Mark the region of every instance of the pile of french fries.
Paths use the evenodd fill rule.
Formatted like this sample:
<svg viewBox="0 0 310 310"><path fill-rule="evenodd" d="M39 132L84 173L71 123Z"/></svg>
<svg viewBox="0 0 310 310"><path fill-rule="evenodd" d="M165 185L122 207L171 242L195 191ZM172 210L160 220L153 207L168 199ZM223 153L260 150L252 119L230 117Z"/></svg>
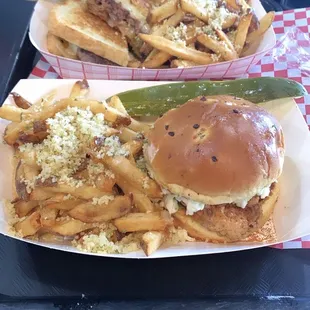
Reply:
<svg viewBox="0 0 310 310"><path fill-rule="evenodd" d="M173 221L169 213L160 204L162 193L159 185L144 172L136 166L136 158L142 154L143 136L149 129L149 125L131 118L118 97L114 96L108 103L85 99L90 87L86 80L76 82L73 87L69 98L54 100L55 92L49 94L37 103L32 104L17 93L11 94L16 106L6 105L0 108L0 117L11 121L5 130L4 141L15 149L16 168L15 173L15 197L12 202L16 216L14 224L14 228L18 235L23 237L52 242L71 238L78 242L80 238L88 234L99 234L103 223L112 223L116 228L117 240L131 233L143 233L140 241L141 247L148 256L159 248L166 239L169 228L173 226ZM40 172L40 166L37 161L35 152L19 152L19 146L29 143L37 144L42 142L49 135L48 126L46 120L54 117L56 113L64 110L68 107L89 108L93 114L103 113L105 119L111 127L111 132L119 137L123 147L129 152L127 156L96 156L102 137L96 137L87 151L88 159L104 165L114 176L109 176L102 174L94 186L84 184L78 187L61 182L43 181L37 180L34 187L29 192L25 180L33 180ZM99 199L104 196L113 197L111 201L95 204L91 201L94 197ZM86 166L82 164L75 174L74 178L87 174Z"/></svg>
<svg viewBox="0 0 310 310"><path fill-rule="evenodd" d="M244 0L232 0L216 1L218 7L221 6L232 14L225 18L221 26L214 27L210 21L212 17L211 13L206 9L198 5L199 1L191 0L166 0L158 6L153 8L150 13L152 25L150 34L140 34L140 38L145 42L141 51L146 57L141 66L145 68L158 68L169 62L171 68L198 66L225 61L230 61L242 57L254 54L261 42L264 34L270 27L274 18L274 12L269 12L259 21L250 5ZM185 23L185 34L183 34L183 42L179 42L171 39L168 35L169 31L173 30L180 31L180 25L184 27Z"/></svg>

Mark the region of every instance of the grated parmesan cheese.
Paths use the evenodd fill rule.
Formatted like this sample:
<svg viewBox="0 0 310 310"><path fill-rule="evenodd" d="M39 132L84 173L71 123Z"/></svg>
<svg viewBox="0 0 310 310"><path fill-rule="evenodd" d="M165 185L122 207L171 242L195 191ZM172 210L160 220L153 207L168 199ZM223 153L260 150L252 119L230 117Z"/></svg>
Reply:
<svg viewBox="0 0 310 310"><path fill-rule="evenodd" d="M94 234L85 235L78 241L73 241L73 245L77 247L80 251L94 253L103 254L123 254L131 252L141 250L140 243L142 233L132 233L126 236L120 241L116 242L112 242L111 239L114 231L116 231L116 227L111 224L107 224L103 231L101 231L98 235Z"/></svg>
<svg viewBox="0 0 310 310"><path fill-rule="evenodd" d="M103 149L100 150L97 155L98 158L102 158L107 155L108 156L112 157L117 156L127 156L129 155L129 151L122 147L120 140L118 136L110 136L105 139L103 145L102 144Z"/></svg>
<svg viewBox="0 0 310 310"><path fill-rule="evenodd" d="M181 22L179 26L177 27L171 27L173 26L168 27L166 35L166 38L180 44L186 44L186 36L187 26Z"/></svg>
<svg viewBox="0 0 310 310"><path fill-rule="evenodd" d="M36 180L39 179L43 182L51 177L56 182L63 182L72 186L78 187L82 186L85 180L75 180L72 176L78 169L86 157L87 150L95 137L104 137L110 127L104 120L104 115L100 113L94 115L89 108L85 110L74 107L68 107L67 109L57 113L54 117L46 120L49 127L48 131L49 133L48 137L39 144L34 144L30 143L19 146L19 152L35 152L36 156L36 161L42 170L35 180L29 180L25 182L29 190L33 189ZM123 148L118 137L113 135L105 138L104 143L104 150L101 150L101 156L105 155L112 156L118 155L127 156L128 152ZM89 181L93 180L94 174L98 174L104 172L105 170L103 165L90 163L88 170L90 177Z"/></svg>

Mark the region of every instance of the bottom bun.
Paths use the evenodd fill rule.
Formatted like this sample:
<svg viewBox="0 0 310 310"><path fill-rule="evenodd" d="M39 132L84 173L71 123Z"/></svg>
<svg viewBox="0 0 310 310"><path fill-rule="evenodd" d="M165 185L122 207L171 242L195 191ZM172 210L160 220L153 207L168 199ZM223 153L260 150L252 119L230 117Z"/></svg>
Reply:
<svg viewBox="0 0 310 310"><path fill-rule="evenodd" d="M278 183L272 183L270 195L266 198L253 205L247 207L243 209L230 204L207 206L204 210L197 212L192 216L186 215L184 207L172 215L173 216L176 224L187 231L190 236L203 241L218 243L235 242L240 241L246 238L254 232L260 229L269 219L273 215L274 208L279 196L279 187Z"/></svg>

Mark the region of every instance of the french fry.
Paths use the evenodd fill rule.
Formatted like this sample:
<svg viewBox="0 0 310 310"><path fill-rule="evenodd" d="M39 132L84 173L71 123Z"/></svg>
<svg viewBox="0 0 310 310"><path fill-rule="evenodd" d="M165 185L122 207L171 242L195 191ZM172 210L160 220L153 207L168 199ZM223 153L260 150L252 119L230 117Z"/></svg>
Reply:
<svg viewBox="0 0 310 310"><path fill-rule="evenodd" d="M104 174L99 174L96 179L95 182L96 187L102 191L105 192L113 192L113 188L115 184L116 183L114 178L108 177Z"/></svg>
<svg viewBox="0 0 310 310"><path fill-rule="evenodd" d="M49 205L50 204L58 203L66 201L71 201L70 199L66 199L67 195L67 194L60 193L58 194L54 194L53 197L50 198L42 202L42 205L45 206Z"/></svg>
<svg viewBox="0 0 310 310"><path fill-rule="evenodd" d="M229 28L233 26L236 22L238 20L238 16L236 15L229 15L224 21L222 25L222 29L224 30Z"/></svg>
<svg viewBox="0 0 310 310"><path fill-rule="evenodd" d="M24 164L23 166L24 176L26 180L32 180L38 175L40 171L39 170L36 166L32 166Z"/></svg>
<svg viewBox="0 0 310 310"><path fill-rule="evenodd" d="M16 167L15 176L15 186L16 192L20 200L28 201L29 199L29 193L28 193L26 184L23 179L24 177L24 168L21 161L19 161Z"/></svg>
<svg viewBox="0 0 310 310"><path fill-rule="evenodd" d="M15 92L11 92L10 95L12 95L14 101L17 107L18 107L22 109L26 109L30 108L32 104L20 95L19 94Z"/></svg>
<svg viewBox="0 0 310 310"><path fill-rule="evenodd" d="M163 51L159 51L155 49L149 54L149 55L147 59L142 63L142 67L149 68L157 68L166 62L171 58L171 55L168 53Z"/></svg>
<svg viewBox="0 0 310 310"><path fill-rule="evenodd" d="M150 13L150 22L153 24L158 23L169 17L174 14L175 14L178 8L178 0L168 0L159 6L153 8Z"/></svg>
<svg viewBox="0 0 310 310"><path fill-rule="evenodd" d="M113 193L109 192L104 192L99 189L92 186L84 185L83 185L79 187L72 186L68 184L59 183L54 186L44 187L43 187L47 192L56 193L65 193L70 194L78 198L88 200L88 199L97 198L101 197L105 195L110 195Z"/></svg>
<svg viewBox="0 0 310 310"><path fill-rule="evenodd" d="M266 31L270 28L274 19L275 13L276 12L270 11L260 20L260 23L258 29L254 31L247 35L246 44L249 45L253 44L254 42L261 41L262 36L264 35Z"/></svg>
<svg viewBox="0 0 310 310"><path fill-rule="evenodd" d="M179 8L175 13L161 24L156 27L152 27L151 33L154 35L163 36L167 31L169 27L174 27L178 25L181 22L185 15L185 13ZM149 45L146 43L144 43L141 48L141 50L140 50L142 54L147 55L151 52L153 48Z"/></svg>
<svg viewBox="0 0 310 310"><path fill-rule="evenodd" d="M127 142L132 140L136 138L137 137L137 133L134 131L126 127L122 127L120 130L119 137L122 142Z"/></svg>
<svg viewBox="0 0 310 310"><path fill-rule="evenodd" d="M23 115L30 114L29 110L27 110L17 107L9 105L5 105L1 107L0 108L0 118L2 118L13 122L17 122L17 123L22 121Z"/></svg>
<svg viewBox="0 0 310 310"><path fill-rule="evenodd" d="M187 216L184 209L180 209L175 213L173 215L175 221L174 221L177 225L186 230L191 237L205 241L219 240L219 238L218 234L214 233L213 232L208 230L202 226L190 216ZM223 243L225 240L223 237L222 239Z"/></svg>
<svg viewBox="0 0 310 310"><path fill-rule="evenodd" d="M39 169L39 167L36 162L36 155L34 150L30 150L32 151L23 152L19 152L18 155L19 156L22 161L23 159L24 164L26 165L33 166L37 169Z"/></svg>
<svg viewBox="0 0 310 310"><path fill-rule="evenodd" d="M145 233L144 233L141 240L140 244L142 249L146 255L146 256L150 256L152 254L158 249L159 249L165 240L166 237L164 232L160 231L149 231Z"/></svg>
<svg viewBox="0 0 310 310"><path fill-rule="evenodd" d="M208 23L210 15L209 17L209 15L205 9L199 7L195 1L191 0L180 0L181 7L183 11L191 14L195 16L200 19L206 23Z"/></svg>
<svg viewBox="0 0 310 310"><path fill-rule="evenodd" d="M108 103L109 105L125 115L127 115L128 114L123 104L118 96L112 96L109 102Z"/></svg>
<svg viewBox="0 0 310 310"><path fill-rule="evenodd" d="M37 112L41 111L45 108L55 103L55 99L57 92L56 90L53 90L49 92L41 98L32 104L32 105L29 109L29 111L33 112Z"/></svg>
<svg viewBox="0 0 310 310"><path fill-rule="evenodd" d="M159 36L164 35L169 27L174 27L178 25L182 20L184 18L185 14L181 9L178 9L174 15L173 15L157 27L153 29L152 29L151 33L154 35L158 35Z"/></svg>
<svg viewBox="0 0 310 310"><path fill-rule="evenodd" d="M154 205L146 195L140 192L123 179L121 178L117 178L117 183L121 188L125 194L129 195L130 193L133 197L133 202L135 206L140 212L144 212L146 213L155 211L155 209Z"/></svg>
<svg viewBox="0 0 310 310"><path fill-rule="evenodd" d="M89 223L84 223L78 220L71 218L65 218L58 221L57 220L55 225L51 227L49 227L49 231L52 232L59 234L63 236L73 236L81 232L91 229L94 225Z"/></svg>
<svg viewBox="0 0 310 310"><path fill-rule="evenodd" d="M54 196L55 194L52 192L47 190L46 188L42 187L35 187L29 195L29 200L40 200L40 201L48 199Z"/></svg>
<svg viewBox="0 0 310 310"><path fill-rule="evenodd" d="M18 139L18 141L15 141L19 143L19 144L32 143L36 144L41 142L48 136L48 132L47 131L35 133L32 131L28 131L30 132L24 132L19 134Z"/></svg>
<svg viewBox="0 0 310 310"><path fill-rule="evenodd" d="M40 217L40 213L39 211L35 211L30 215L28 216L23 220L19 222L14 225L16 231L22 235L24 237L30 236L35 234L41 227Z"/></svg>
<svg viewBox="0 0 310 310"><path fill-rule="evenodd" d="M155 48L162 51L166 52L170 54L181 58L187 60L193 61L200 64L209 64L213 62L210 54L201 52L187 47L169 40L165 38L157 36L152 35L140 34L140 37L146 42Z"/></svg>
<svg viewBox="0 0 310 310"><path fill-rule="evenodd" d="M134 157L141 151L143 146L143 142L140 140L131 140L124 144L123 147Z"/></svg>
<svg viewBox="0 0 310 310"><path fill-rule="evenodd" d="M251 21L249 28L248 34L249 33L250 33L258 29L259 27L260 22L259 21L257 16L253 10L252 9L248 9L248 11L252 12L252 16L253 14Z"/></svg>
<svg viewBox="0 0 310 310"><path fill-rule="evenodd" d="M48 107L42 111L27 114L32 121L41 121L54 117L55 114L69 107L78 107L85 110L88 106L94 114L101 113L105 114L105 119L110 122L114 123L114 126L126 125L130 125L130 117L121 113L115 109L109 106L105 103L101 103L97 101L91 100L73 100L69 98L67 99L63 99ZM18 139L21 132L25 132L29 126L29 122L21 121L20 123L15 125L11 130L7 130L5 134L4 139L9 145L13 145ZM20 110L29 112L29 110ZM0 118L1 116L1 108L0 109Z"/></svg>
<svg viewBox="0 0 310 310"><path fill-rule="evenodd" d="M180 68L189 67L198 66L200 65L194 62L189 61L181 59L175 59L171 61L171 68Z"/></svg>
<svg viewBox="0 0 310 310"><path fill-rule="evenodd" d="M39 240L43 242L50 243L61 244L65 244L66 242L63 236L56 234L45 232L47 233L44 233L39 236ZM70 244L70 241L66 241L69 243L67 244Z"/></svg>
<svg viewBox="0 0 310 310"><path fill-rule="evenodd" d="M7 126L5 131L4 134L4 141L9 145L13 146L15 142L16 142L19 136L20 132L22 132L26 130L27 126L24 121L20 123L12 123Z"/></svg>
<svg viewBox="0 0 310 310"><path fill-rule="evenodd" d="M145 213L130 213L123 217L114 220L114 224L120 232L127 233L125 232L147 231L151 230L158 231L164 231L168 226L172 224L171 217L167 211L157 211L159 212Z"/></svg>
<svg viewBox="0 0 310 310"><path fill-rule="evenodd" d="M42 111L35 113L29 113L29 118L34 121L43 120L54 117L56 113L61 111L69 107L78 107L82 109L90 108L90 109L94 114L101 113L105 114L105 119L110 122L114 123L115 126L124 125L130 125L130 117L122 114L115 109L110 107L105 103L101 103L97 101L91 100L73 100L69 98L67 99L63 99L48 107ZM11 132L6 132L5 136L5 140L8 144L13 145L18 138L20 132L25 131L29 125L27 122L22 121L17 125L14 128ZM1 114L1 107L0 110L0 117L2 117ZM28 110L24 110L20 109L23 111L30 111Z"/></svg>
<svg viewBox="0 0 310 310"><path fill-rule="evenodd" d="M206 9L202 7L198 6L197 2L193 0L181 0L180 2L183 11L191 14L195 16L199 19L203 21L208 24L210 17L210 15ZM231 27L232 26L233 26L237 19L237 15L231 15L226 18L225 19L222 26L222 29L226 29Z"/></svg>
<svg viewBox="0 0 310 310"><path fill-rule="evenodd" d="M77 206L68 212L71 217L79 220L86 223L106 222L123 216L129 212L132 205L131 200L129 196L117 196L110 202L106 204L95 205L90 202L83 203Z"/></svg>
<svg viewBox="0 0 310 310"><path fill-rule="evenodd" d="M133 199L134 204L139 211L147 213L155 211L155 209L154 205L146 195L142 193L136 192L138 191L132 191Z"/></svg>
<svg viewBox="0 0 310 310"><path fill-rule="evenodd" d="M223 41L219 41L205 34L202 34L197 37L198 42L199 42L216 53L217 54L219 54L225 60L232 60L236 58L236 53L235 53L231 50L228 47Z"/></svg>
<svg viewBox="0 0 310 310"><path fill-rule="evenodd" d="M234 43L235 49L238 55L240 55L243 49L246 39L247 33L248 35L249 26L250 26L253 14L250 12L242 17L237 27L235 39Z"/></svg>
<svg viewBox="0 0 310 310"><path fill-rule="evenodd" d="M44 227L50 227L54 225L55 225L56 221L57 213L58 215L58 210L56 209L52 209L47 207L43 207L39 212L40 212L40 218L41 226Z"/></svg>
<svg viewBox="0 0 310 310"><path fill-rule="evenodd" d="M113 157L106 156L101 159L93 158L93 160L98 162L102 162L108 166L114 173L125 180L141 192L152 198L161 198L162 194L159 185L134 165L126 158L121 156L117 156Z"/></svg>
<svg viewBox="0 0 310 310"><path fill-rule="evenodd" d="M52 209L67 211L69 211L71 210L78 205L84 202L85 202L85 200L77 199L68 199L70 200L65 200L61 202L48 202L46 205L47 208ZM53 198L52 196L51 200ZM44 206L44 201L43 204Z"/></svg>
<svg viewBox="0 0 310 310"><path fill-rule="evenodd" d="M115 109L108 106L106 103L93 100L74 100L67 98L68 99L63 99L48 107L42 112L35 113L31 116L33 120L44 120L48 118L54 117L56 113L61 111L69 107L77 107L83 109L90 108L91 112L95 114L99 113L103 113L107 121L114 123L125 125L130 125L130 118L127 116L122 114Z"/></svg>
<svg viewBox="0 0 310 310"><path fill-rule="evenodd" d="M235 13L239 13L241 11L242 7L242 6L239 0L227 0L225 1L226 5L226 8L231 12Z"/></svg>
<svg viewBox="0 0 310 310"><path fill-rule="evenodd" d="M118 96L113 96L110 100L108 104L112 107L114 108L124 115L128 115L128 114L123 104ZM149 130L149 126L138 121L132 118L131 117L131 121L129 125L128 124L128 128L133 130L137 132L146 132Z"/></svg>
<svg viewBox="0 0 310 310"><path fill-rule="evenodd" d="M21 218L27 215L35 208L39 205L39 202L37 201L26 201L20 200L14 203L14 205L15 211L19 218Z"/></svg>
<svg viewBox="0 0 310 310"><path fill-rule="evenodd" d="M233 59L239 58L235 50L234 46L227 36L222 30L216 29L215 31L220 40L222 40L230 50L232 54Z"/></svg>
<svg viewBox="0 0 310 310"><path fill-rule="evenodd" d="M186 43L188 46L195 43L197 39L197 28L200 28L204 26L205 24L201 20L197 19L196 20L188 25L187 24L186 33Z"/></svg>
<svg viewBox="0 0 310 310"><path fill-rule="evenodd" d="M71 100L72 99L81 98L85 98L89 92L89 85L86 79L83 79L85 80L75 82L75 83L72 88L70 95Z"/></svg>

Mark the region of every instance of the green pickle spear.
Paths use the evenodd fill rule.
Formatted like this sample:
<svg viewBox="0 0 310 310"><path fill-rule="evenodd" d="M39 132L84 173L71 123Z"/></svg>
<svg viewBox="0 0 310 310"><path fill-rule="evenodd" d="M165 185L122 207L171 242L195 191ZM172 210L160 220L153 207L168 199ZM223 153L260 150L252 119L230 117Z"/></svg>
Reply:
<svg viewBox="0 0 310 310"><path fill-rule="evenodd" d="M201 95L231 95L243 98L255 103L259 103L281 98L305 96L307 92L301 84L292 80L281 78L262 77L260 78L244 79L220 81L200 81L172 83L144 88L132 90L117 94L123 103L130 115L137 116L147 115L154 116L159 116L171 109L183 104L190 99L194 98Z"/></svg>

